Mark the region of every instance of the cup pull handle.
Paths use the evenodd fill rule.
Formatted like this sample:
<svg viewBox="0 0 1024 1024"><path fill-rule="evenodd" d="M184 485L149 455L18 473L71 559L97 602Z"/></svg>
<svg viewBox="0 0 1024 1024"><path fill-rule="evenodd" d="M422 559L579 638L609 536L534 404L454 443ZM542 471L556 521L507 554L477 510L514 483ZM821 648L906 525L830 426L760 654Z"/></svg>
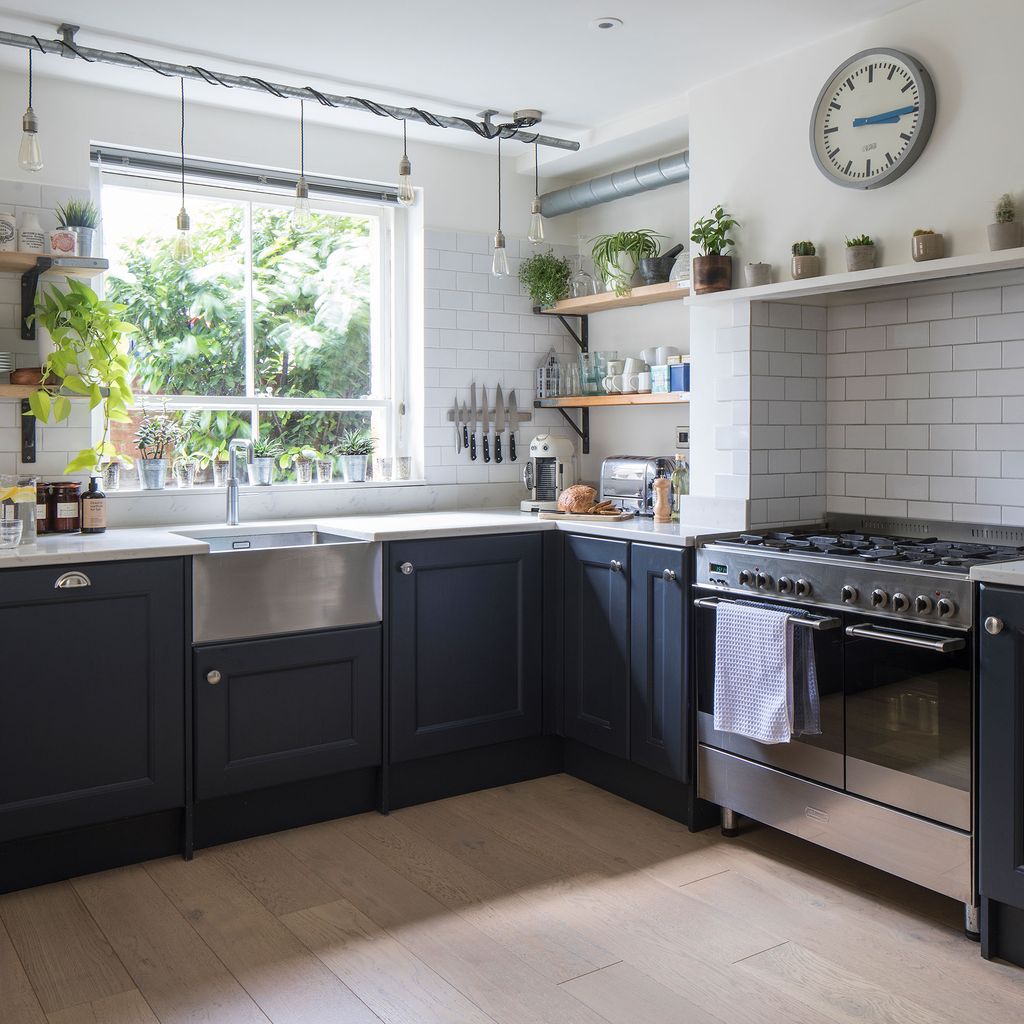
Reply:
<svg viewBox="0 0 1024 1024"><path fill-rule="evenodd" d="M83 573L78 571L72 571L62 574L55 582L54 589L71 589L91 586L91 581L89 577Z"/></svg>

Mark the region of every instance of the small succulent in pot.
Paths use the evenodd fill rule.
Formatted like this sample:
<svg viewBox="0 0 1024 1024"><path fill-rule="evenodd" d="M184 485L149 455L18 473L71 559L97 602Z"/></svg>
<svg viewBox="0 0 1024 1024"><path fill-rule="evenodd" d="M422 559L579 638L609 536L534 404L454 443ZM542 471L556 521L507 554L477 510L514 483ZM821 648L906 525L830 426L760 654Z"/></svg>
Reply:
<svg viewBox="0 0 1024 1024"><path fill-rule="evenodd" d="M1016 221L1016 203L1012 194L1004 193L997 202L994 212L994 223L987 226L987 233L991 252L1022 246L1022 225Z"/></svg>
<svg viewBox="0 0 1024 1024"><path fill-rule="evenodd" d="M693 269L692 282L695 295L731 289L732 285L732 256L728 251L736 242L729 236L733 228L741 225L718 204L712 208L709 216L698 219L693 226L690 240L699 246L699 254L693 258Z"/></svg>
<svg viewBox="0 0 1024 1024"><path fill-rule="evenodd" d="M158 490L165 488L169 461L184 439L184 432L180 424L166 414L144 414L135 433L134 440L140 456L137 463L141 488L148 490Z"/></svg>
<svg viewBox="0 0 1024 1024"><path fill-rule="evenodd" d="M874 268L876 264L876 249L874 241L865 234L851 238L847 237L845 241L846 247L847 270L853 272Z"/></svg>
<svg viewBox="0 0 1024 1024"><path fill-rule="evenodd" d="M87 257L92 255L94 234L99 222L99 213L95 204L90 200L70 199L54 210L59 227L70 231L77 236L77 255Z"/></svg>
<svg viewBox="0 0 1024 1024"><path fill-rule="evenodd" d="M568 295L572 269L568 259L556 255L550 247L546 252L536 252L521 262L519 272L520 283L526 288L535 307L548 308Z"/></svg>
<svg viewBox="0 0 1024 1024"><path fill-rule="evenodd" d="M252 460L247 464L250 486L270 486L273 482L275 464L283 453L283 447L278 439L267 436L258 436L252 440Z"/></svg>
<svg viewBox="0 0 1024 1024"><path fill-rule="evenodd" d="M364 429L349 429L343 434L337 447L340 459L343 481L348 482L364 482L366 478L367 463L375 448L375 442L369 431Z"/></svg>
<svg viewBox="0 0 1024 1024"><path fill-rule="evenodd" d="M794 279L802 279L815 277L820 275L820 259L817 254L815 244L810 241L793 242L792 249L792 257L791 272Z"/></svg>
<svg viewBox="0 0 1024 1024"><path fill-rule="evenodd" d="M944 236L931 229L915 229L912 238L912 257L915 262L920 262L943 258L945 254L944 247Z"/></svg>

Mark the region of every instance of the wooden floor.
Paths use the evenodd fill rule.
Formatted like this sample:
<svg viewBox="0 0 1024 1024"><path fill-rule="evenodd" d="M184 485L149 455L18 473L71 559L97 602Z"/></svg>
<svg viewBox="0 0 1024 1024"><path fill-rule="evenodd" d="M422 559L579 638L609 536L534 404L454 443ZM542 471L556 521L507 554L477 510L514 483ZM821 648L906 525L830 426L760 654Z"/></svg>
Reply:
<svg viewBox="0 0 1024 1024"><path fill-rule="evenodd" d="M364 815L203 851L192 864L171 858L0 897L0 1021L4 1024L256 1024L682 1024L874 1024L999 1024L1024 1020L1024 970L984 962L960 931L959 905L764 828L728 842L714 830L701 835L564 775L399 811L388 817Z"/></svg>

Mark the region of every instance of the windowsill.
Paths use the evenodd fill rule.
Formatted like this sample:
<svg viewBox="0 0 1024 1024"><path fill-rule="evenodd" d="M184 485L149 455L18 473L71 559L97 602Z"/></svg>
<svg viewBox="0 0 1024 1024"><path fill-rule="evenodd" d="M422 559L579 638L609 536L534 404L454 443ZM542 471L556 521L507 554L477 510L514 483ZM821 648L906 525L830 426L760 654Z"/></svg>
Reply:
<svg viewBox="0 0 1024 1024"><path fill-rule="evenodd" d="M321 493L325 492L417 487L427 486L426 479L411 479L404 481L368 481L356 483L344 482L333 482L329 484L304 484L290 483L274 484L267 486L253 486L240 483L239 490L241 494L282 494ZM225 495L227 488L208 485L202 485L192 488L167 487L159 490L129 489L106 492L108 499L179 497L215 495Z"/></svg>

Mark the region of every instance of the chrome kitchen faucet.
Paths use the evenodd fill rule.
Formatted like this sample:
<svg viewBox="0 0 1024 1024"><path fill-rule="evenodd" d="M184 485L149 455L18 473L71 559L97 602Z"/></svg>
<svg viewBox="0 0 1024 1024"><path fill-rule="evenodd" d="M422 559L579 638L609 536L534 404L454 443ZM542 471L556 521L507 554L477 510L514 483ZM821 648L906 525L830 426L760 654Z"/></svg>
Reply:
<svg viewBox="0 0 1024 1024"><path fill-rule="evenodd" d="M237 438L230 441L229 446L229 460L226 493L226 526L239 526L239 486L237 466L237 454L239 447L248 449L247 462L252 453L252 441Z"/></svg>

